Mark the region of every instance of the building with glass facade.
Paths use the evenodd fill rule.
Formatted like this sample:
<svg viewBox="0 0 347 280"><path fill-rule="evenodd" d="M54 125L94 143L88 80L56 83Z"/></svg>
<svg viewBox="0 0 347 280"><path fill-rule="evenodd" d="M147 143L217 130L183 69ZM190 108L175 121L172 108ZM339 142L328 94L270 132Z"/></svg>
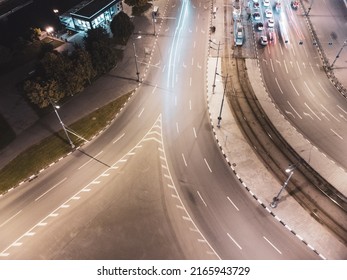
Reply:
<svg viewBox="0 0 347 280"><path fill-rule="evenodd" d="M60 22L68 29L74 31L86 31L90 29L94 29L101 26L106 29L111 21L114 15L115 15L122 10L122 0L90 0L88 1L84 1L77 5L72 8L63 14L59 16Z"/></svg>

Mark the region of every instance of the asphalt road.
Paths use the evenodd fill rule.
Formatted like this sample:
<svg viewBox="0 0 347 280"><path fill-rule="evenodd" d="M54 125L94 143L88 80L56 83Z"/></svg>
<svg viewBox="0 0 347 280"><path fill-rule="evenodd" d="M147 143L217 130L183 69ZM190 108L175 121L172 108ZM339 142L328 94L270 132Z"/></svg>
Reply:
<svg viewBox="0 0 347 280"><path fill-rule="evenodd" d="M281 225L246 192L228 166L214 140L211 130L206 101L206 58L208 54L208 31L210 16L210 6L205 6L199 1L183 1L179 3L168 1L165 7L161 7L163 18L157 26L158 36L155 40L155 49L149 61L148 71L143 76L143 82L121 115L103 134L49 169L27 187L18 188L0 199L0 228L3 233L0 245L1 258L19 259L220 259L318 259L317 255Z"/></svg>
<svg viewBox="0 0 347 280"><path fill-rule="evenodd" d="M347 117L347 104L346 100L327 79L317 50L313 43L312 37L308 30L305 18L300 10L296 11L290 8L287 0L280 14L275 14L276 23L275 28L276 33L275 42L263 48L259 47L259 57L266 85L274 101L285 116L309 141L344 169L347 170L346 149L347 133L346 129ZM283 43L282 33L288 33L289 43ZM309 162L310 154L306 153L303 159ZM284 29L280 30L280 21Z"/></svg>

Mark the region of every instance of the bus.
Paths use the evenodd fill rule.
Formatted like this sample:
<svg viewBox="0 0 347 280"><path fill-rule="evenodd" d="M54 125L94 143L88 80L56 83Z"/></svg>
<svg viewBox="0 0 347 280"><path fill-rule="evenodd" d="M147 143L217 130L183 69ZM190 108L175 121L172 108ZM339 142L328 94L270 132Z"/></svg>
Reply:
<svg viewBox="0 0 347 280"><path fill-rule="evenodd" d="M287 43L285 44L289 43L289 37L286 29L283 23L281 22L283 21L279 21L279 29L281 37L284 43Z"/></svg>

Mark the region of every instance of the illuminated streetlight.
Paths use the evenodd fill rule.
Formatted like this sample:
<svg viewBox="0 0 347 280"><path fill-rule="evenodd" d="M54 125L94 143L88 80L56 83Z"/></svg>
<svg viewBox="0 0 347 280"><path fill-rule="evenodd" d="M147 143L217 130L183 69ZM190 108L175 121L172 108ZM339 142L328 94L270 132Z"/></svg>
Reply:
<svg viewBox="0 0 347 280"><path fill-rule="evenodd" d="M271 208L276 208L278 204L279 200L279 197L281 193L286 187L290 179L294 173L294 170L300 165L298 164L295 164L291 165L284 171L289 174L288 178L287 178L279 192L276 197L274 197L272 202L270 204Z"/></svg>
<svg viewBox="0 0 347 280"><path fill-rule="evenodd" d="M57 109L61 108L60 107L60 106L53 104L53 103L50 97L48 96L49 101L52 106L59 121L63 129L70 144L73 150L75 147L75 146L69 136L64 123L62 121L58 113Z"/></svg>
<svg viewBox="0 0 347 280"><path fill-rule="evenodd" d="M49 26L46 28L46 31L48 35L53 33L54 31L53 27Z"/></svg>

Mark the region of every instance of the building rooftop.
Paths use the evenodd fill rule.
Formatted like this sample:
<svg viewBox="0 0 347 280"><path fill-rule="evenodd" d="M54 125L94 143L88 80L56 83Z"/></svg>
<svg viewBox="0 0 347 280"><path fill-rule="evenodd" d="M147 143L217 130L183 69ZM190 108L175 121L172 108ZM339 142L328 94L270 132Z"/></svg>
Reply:
<svg viewBox="0 0 347 280"><path fill-rule="evenodd" d="M93 17L93 16L97 14L105 8L116 3L117 2L121 1L119 0L95 0L88 3L81 8L76 11L70 13L80 17L84 17L89 19Z"/></svg>

